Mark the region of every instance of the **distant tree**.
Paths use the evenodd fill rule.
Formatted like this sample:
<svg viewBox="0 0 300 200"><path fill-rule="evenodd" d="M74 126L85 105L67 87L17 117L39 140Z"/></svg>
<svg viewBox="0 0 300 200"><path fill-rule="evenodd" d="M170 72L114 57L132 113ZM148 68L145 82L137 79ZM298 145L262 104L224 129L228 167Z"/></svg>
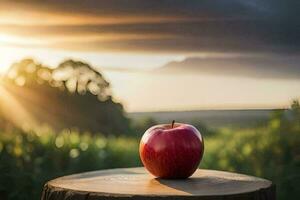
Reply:
<svg viewBox="0 0 300 200"><path fill-rule="evenodd" d="M83 131L100 132L107 134L126 134L130 131L129 120L125 115L122 104L114 102L111 93L110 85L99 71L88 64L80 61L68 60L64 61L56 67L49 67L36 62L32 59L25 59L12 65L5 77L7 84L5 84L8 89L27 110L41 123L46 123L57 129L69 128L76 127Z"/></svg>
<svg viewBox="0 0 300 200"><path fill-rule="evenodd" d="M53 79L58 82L62 82L65 86L70 92L76 92L79 94L84 94L88 92L98 96L99 100L105 100L111 97L111 92L109 86L109 84L104 78L100 72L94 69L88 64L80 61L67 60L63 62L57 67L53 71Z"/></svg>
<svg viewBox="0 0 300 200"><path fill-rule="evenodd" d="M26 85L39 83L40 84L46 81L51 81L52 77L51 78L52 71L53 70L48 67L44 66L36 62L32 59L24 59L19 62L14 63L7 72L6 77L16 83L17 85L22 86L26 84L28 84Z"/></svg>

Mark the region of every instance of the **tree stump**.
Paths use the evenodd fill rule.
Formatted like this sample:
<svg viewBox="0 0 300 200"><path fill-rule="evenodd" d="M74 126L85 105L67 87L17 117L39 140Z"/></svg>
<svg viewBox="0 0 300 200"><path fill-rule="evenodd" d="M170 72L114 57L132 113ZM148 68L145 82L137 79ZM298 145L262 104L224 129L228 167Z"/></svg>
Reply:
<svg viewBox="0 0 300 200"><path fill-rule="evenodd" d="M187 179L168 180L156 178L151 175L143 168L123 168L119 169L103 170L72 175L59 178L52 180L45 184L42 196L42 200L110 200L128 199L139 200L155 199L174 200L180 199L187 200L191 199L208 200L275 200L275 186L269 181L261 178L240 174L221 171L198 169L193 176Z"/></svg>

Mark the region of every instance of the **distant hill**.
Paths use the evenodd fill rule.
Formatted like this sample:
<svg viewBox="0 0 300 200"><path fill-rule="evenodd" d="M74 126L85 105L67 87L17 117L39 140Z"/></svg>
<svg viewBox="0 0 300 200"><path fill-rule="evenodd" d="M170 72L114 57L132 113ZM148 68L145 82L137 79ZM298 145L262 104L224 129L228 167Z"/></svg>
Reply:
<svg viewBox="0 0 300 200"><path fill-rule="evenodd" d="M300 60L299 56L268 56L245 56L241 57L206 58L196 57L189 57L181 61L173 61L155 70L161 72L173 72L198 73L218 75L242 76L246 77L263 78L297 79L300 79Z"/></svg>
<svg viewBox="0 0 300 200"><path fill-rule="evenodd" d="M226 126L243 127L250 127L257 124L266 122L269 118L273 110L271 109L264 110L210 110L188 111L161 112L142 112L128 113L128 117L134 120L138 120L142 118L152 118L159 123L169 123L173 120L184 123L202 123L210 128L217 128Z"/></svg>

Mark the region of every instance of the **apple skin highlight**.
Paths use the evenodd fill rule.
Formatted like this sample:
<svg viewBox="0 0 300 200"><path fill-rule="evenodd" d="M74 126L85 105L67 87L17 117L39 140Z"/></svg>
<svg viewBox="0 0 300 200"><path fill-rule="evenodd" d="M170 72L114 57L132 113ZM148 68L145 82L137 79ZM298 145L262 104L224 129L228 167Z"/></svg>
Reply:
<svg viewBox="0 0 300 200"><path fill-rule="evenodd" d="M187 178L195 172L199 165L203 156L204 150L204 141L199 131L194 126L186 124L176 123L177 124L164 124L151 127L145 132L140 142L139 151L142 162L147 170L156 177L168 179L180 179Z"/></svg>

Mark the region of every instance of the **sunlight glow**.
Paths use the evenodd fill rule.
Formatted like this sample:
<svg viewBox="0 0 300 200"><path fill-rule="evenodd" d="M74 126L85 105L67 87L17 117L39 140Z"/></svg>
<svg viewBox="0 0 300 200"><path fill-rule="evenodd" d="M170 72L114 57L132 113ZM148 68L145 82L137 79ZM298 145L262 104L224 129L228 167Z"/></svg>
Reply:
<svg viewBox="0 0 300 200"><path fill-rule="evenodd" d="M45 43L40 40L31 38L24 38L16 36L4 34L0 34L0 45L35 45Z"/></svg>
<svg viewBox="0 0 300 200"><path fill-rule="evenodd" d="M37 127L37 123L36 122L31 115L17 100L3 85L3 82L0 82L0 110L4 113L1 113L7 120L11 122L18 127L22 128L31 127ZM26 124L23 123L26 122Z"/></svg>

